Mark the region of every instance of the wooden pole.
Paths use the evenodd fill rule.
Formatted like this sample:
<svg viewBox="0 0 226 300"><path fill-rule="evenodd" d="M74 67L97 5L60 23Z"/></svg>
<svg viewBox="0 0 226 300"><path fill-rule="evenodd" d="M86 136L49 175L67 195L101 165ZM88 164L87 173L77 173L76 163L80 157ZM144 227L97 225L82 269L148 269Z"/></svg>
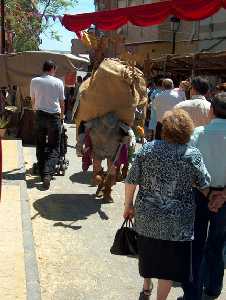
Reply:
<svg viewBox="0 0 226 300"><path fill-rule="evenodd" d="M5 0L1 0L1 53L4 54L6 49L5 31Z"/></svg>
<svg viewBox="0 0 226 300"><path fill-rule="evenodd" d="M195 77L196 73L196 68L197 58L197 54L193 54L192 61L192 72L191 76L194 77Z"/></svg>

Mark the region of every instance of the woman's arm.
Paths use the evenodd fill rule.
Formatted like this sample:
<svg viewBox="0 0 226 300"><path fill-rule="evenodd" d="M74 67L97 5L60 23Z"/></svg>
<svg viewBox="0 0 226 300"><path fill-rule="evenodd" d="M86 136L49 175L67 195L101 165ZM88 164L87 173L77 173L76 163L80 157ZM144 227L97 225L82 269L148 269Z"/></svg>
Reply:
<svg viewBox="0 0 226 300"><path fill-rule="evenodd" d="M142 147L137 154L125 181L125 208L123 216L126 220L126 218L132 219L134 216L134 210L133 203L134 195L137 185L141 185L141 179L142 175L141 170L142 169L141 164L141 154L143 150L142 151Z"/></svg>
<svg viewBox="0 0 226 300"><path fill-rule="evenodd" d="M133 207L133 201L134 195L137 185L125 183L125 204L124 202L125 207Z"/></svg>
<svg viewBox="0 0 226 300"><path fill-rule="evenodd" d="M134 216L134 210L133 203L134 195L137 185L125 183L125 201L124 205L125 207L124 211L123 216L126 220L126 218L132 219Z"/></svg>

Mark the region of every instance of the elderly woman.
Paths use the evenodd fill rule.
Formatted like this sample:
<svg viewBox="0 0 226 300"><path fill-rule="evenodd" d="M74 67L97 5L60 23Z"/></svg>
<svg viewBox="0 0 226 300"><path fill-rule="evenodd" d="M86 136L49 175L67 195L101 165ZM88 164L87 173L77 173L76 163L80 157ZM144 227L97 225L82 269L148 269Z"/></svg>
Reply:
<svg viewBox="0 0 226 300"><path fill-rule="evenodd" d="M156 140L150 143L146 143L140 150L137 155L126 180L125 189L125 205L124 218L133 218L135 215L135 228L138 234L138 246L139 268L140 275L144 278L143 290L140 294L140 300L144 300L149 299L153 285L150 278L158 278L157 300L166 300L172 285L172 281L185 282L192 279L191 268L191 243L193 236L193 226L195 214L195 205L192 193L192 186L196 185L204 194L208 194L208 186L210 182L210 177L203 162L203 159L198 149L187 146L193 131L193 123L188 114L184 110L176 109L170 112L166 112L162 121L162 140ZM137 184L139 188L134 207L133 200Z"/></svg>

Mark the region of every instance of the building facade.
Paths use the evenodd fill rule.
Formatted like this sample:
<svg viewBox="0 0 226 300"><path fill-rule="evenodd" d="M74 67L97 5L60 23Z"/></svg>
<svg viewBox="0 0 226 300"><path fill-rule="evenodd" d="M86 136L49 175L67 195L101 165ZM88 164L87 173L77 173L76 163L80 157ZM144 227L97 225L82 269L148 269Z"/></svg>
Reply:
<svg viewBox="0 0 226 300"><path fill-rule="evenodd" d="M193 22L180 21L179 27L176 33L176 40L175 53L181 54L185 54L189 52L212 51L222 50L226 49L226 33L225 29L226 21L226 10L222 10L213 16L205 20ZM164 54L169 54L173 52L172 46L173 38L173 26L176 26L171 21L171 17L163 23L157 26L147 27L138 27L131 24L126 25L117 30L117 34L123 35L125 39L125 47L131 51L139 52L140 57L144 57L147 53L153 58L158 57ZM97 11L113 9L152 3L164 1L165 0L95 0L95 6Z"/></svg>

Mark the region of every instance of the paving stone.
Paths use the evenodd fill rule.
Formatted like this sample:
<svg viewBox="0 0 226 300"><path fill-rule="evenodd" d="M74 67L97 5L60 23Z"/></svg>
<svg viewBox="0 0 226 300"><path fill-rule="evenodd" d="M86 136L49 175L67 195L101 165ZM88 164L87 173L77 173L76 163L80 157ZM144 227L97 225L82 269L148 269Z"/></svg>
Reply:
<svg viewBox="0 0 226 300"><path fill-rule="evenodd" d="M73 125L67 125L69 138L68 156L70 164L65 176L56 178L51 184L50 190L46 191L42 190L38 177L34 177L31 173L31 168L35 158L35 148L24 147L25 162L28 170L27 176L28 188L32 219L38 262L43 300L123 300L127 299L137 300L143 282L139 277L136 259L113 256L109 251L116 231L122 223L123 203L123 183L118 183L113 192L114 203L106 204L94 198L95 189L89 185L91 177L91 172L81 173L81 161L76 156L74 147L75 135L75 129ZM173 288L168 299L175 300L183 291L179 288ZM226 300L225 290L219 300ZM152 299L156 298L156 279L155 286Z"/></svg>
<svg viewBox="0 0 226 300"><path fill-rule="evenodd" d="M0 295L2 300L12 300L17 299L21 300L26 299L26 281L24 259L23 239L22 230L21 216L20 195L20 185L8 185L4 184L2 187L2 197L0 207L0 233L1 237L0 246L0 264L1 268L0 281Z"/></svg>

